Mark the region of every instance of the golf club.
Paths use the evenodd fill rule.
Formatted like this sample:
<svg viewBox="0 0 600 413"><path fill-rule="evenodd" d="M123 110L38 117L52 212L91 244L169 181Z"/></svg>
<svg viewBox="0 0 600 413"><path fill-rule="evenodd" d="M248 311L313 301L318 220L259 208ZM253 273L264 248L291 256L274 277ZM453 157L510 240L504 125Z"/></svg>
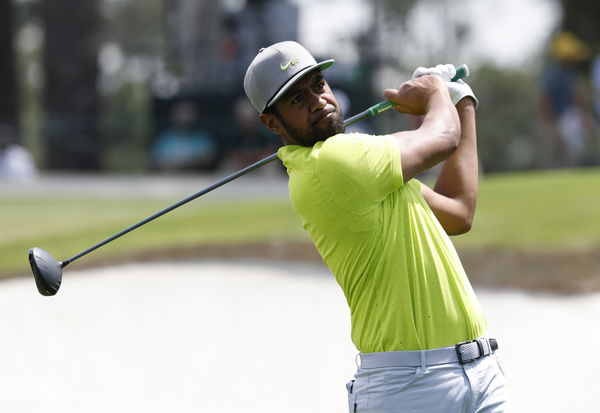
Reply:
<svg viewBox="0 0 600 413"><path fill-rule="evenodd" d="M72 257L60 262L44 249L37 247L29 249L28 254L29 261L35 280L38 291L45 296L55 295L59 290L62 280L62 269L70 263L116 239L165 214L217 188L242 176L275 160L279 156L275 153L240 170L205 188L158 212L98 243ZM393 102L383 101L344 121L344 126L348 126L367 117L376 115L393 107ZM469 75L468 67L463 64L457 68L456 74L452 81L456 81Z"/></svg>

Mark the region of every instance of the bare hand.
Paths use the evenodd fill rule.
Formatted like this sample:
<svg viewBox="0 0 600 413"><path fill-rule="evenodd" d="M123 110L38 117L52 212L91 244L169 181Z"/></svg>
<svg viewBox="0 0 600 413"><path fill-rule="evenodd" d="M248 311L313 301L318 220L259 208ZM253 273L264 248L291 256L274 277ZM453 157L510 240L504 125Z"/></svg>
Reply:
<svg viewBox="0 0 600 413"><path fill-rule="evenodd" d="M440 76L434 75L426 75L418 78L415 78L401 84L398 89L385 89L384 94L386 99L396 104L396 110L402 113L406 113L416 115L423 115L427 113L432 99L438 98L442 99L446 98L451 105L446 84Z"/></svg>

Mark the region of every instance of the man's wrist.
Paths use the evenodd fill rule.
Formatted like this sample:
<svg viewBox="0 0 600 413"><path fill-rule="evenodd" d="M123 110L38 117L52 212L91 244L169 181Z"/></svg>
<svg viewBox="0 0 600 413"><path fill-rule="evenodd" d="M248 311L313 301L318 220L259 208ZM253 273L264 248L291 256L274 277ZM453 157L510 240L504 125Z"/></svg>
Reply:
<svg viewBox="0 0 600 413"><path fill-rule="evenodd" d="M442 83L441 87L432 89L429 93L427 101L427 113L432 107L449 106L453 106L452 100L448 90L444 83Z"/></svg>
<svg viewBox="0 0 600 413"><path fill-rule="evenodd" d="M457 102L455 106L456 106L457 110L471 110L475 111L476 109L476 104L475 99L471 96L466 96L461 99L461 100Z"/></svg>

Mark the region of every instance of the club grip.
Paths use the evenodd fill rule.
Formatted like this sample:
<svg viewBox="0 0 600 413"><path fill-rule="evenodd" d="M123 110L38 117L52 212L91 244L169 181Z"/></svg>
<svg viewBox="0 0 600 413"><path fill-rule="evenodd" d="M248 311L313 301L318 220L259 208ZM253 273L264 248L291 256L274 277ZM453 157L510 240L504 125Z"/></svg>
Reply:
<svg viewBox="0 0 600 413"><path fill-rule="evenodd" d="M375 105L374 105L368 109L369 116L374 116L379 114L395 106L391 101L382 101ZM467 64L462 64L456 68L456 72L455 76L451 80L453 82L463 78L468 77L470 73Z"/></svg>
<svg viewBox="0 0 600 413"><path fill-rule="evenodd" d="M463 78L468 77L470 73L469 70L468 66L465 64L463 64L456 68L456 72L455 76L450 80L452 81L456 81Z"/></svg>

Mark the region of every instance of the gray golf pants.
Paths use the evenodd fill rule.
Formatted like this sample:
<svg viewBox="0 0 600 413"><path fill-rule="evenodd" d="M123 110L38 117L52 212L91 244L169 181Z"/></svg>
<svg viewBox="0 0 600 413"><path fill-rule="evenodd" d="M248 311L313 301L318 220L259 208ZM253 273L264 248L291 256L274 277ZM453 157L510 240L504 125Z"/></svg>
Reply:
<svg viewBox="0 0 600 413"><path fill-rule="evenodd" d="M359 368L354 380L347 384L350 413L415 413L419 412L434 413L503 413L508 411L504 374L495 354L491 354L463 365L457 362L429 366L409 367L399 367Z"/></svg>

